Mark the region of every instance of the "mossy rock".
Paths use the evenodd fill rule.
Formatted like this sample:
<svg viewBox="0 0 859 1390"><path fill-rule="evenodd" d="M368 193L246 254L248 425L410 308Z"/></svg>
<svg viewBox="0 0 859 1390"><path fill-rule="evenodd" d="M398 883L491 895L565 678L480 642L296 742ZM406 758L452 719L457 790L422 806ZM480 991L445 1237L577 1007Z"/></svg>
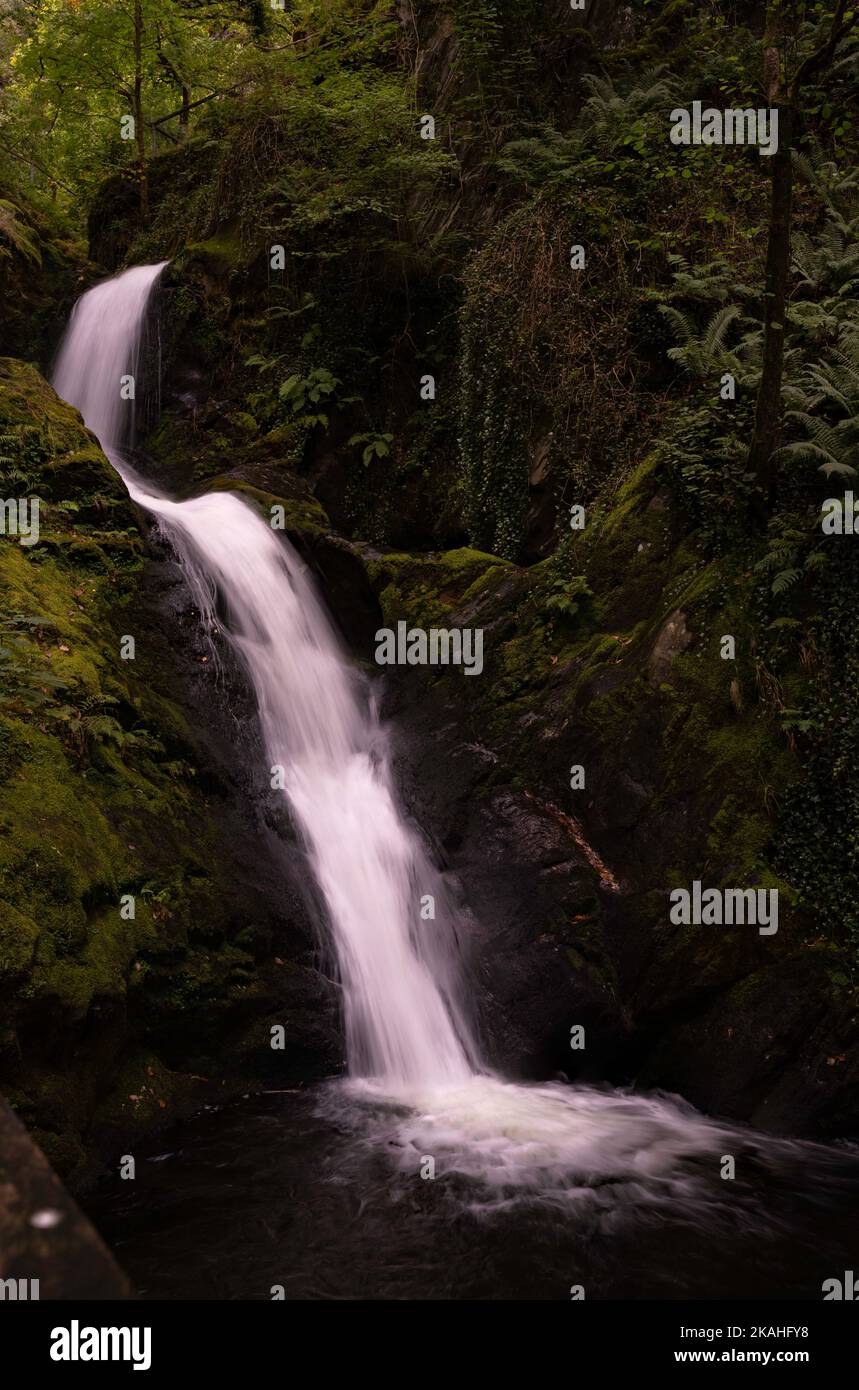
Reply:
<svg viewBox="0 0 859 1390"><path fill-rule="evenodd" d="M420 555L398 552L365 552L365 564L370 583L379 600L386 624L393 626L404 619L414 625L428 628L441 625L456 611L475 599L500 579L515 572L515 565L498 557L468 547L435 554Z"/></svg>
<svg viewBox="0 0 859 1390"><path fill-rule="evenodd" d="M0 986L27 975L32 966L40 934L38 924L0 899Z"/></svg>
<svg viewBox="0 0 859 1390"><path fill-rule="evenodd" d="M182 1014L197 1019L236 1007L240 992L254 993L254 959L231 944L216 823L198 780L184 719L174 705L152 688L145 641L133 662L120 660L120 636L136 632L142 548L134 510L122 484L73 409L61 401L31 365L0 360L0 431L21 439L30 492L46 500L38 543L24 548L12 537L0 539L0 746L4 753L0 796L0 977L7 1034L0 1060L0 1086L15 1087L23 1111L64 1167L78 1168L82 1134L138 1028L180 1034Z"/></svg>
<svg viewBox="0 0 859 1390"><path fill-rule="evenodd" d="M242 260L242 249L237 230L222 228L217 234L204 241L188 243L179 259L175 268L179 273L193 274L196 269L202 269L206 275L217 281L227 279L240 267Z"/></svg>
<svg viewBox="0 0 859 1390"><path fill-rule="evenodd" d="M235 492L254 504L269 525L274 516L278 523L277 528L289 534L298 532L313 535L322 535L330 532L331 526L323 507L316 499L308 495L293 497L279 495L245 481L227 476L216 477L206 488L206 492L223 491Z"/></svg>
<svg viewBox="0 0 859 1390"><path fill-rule="evenodd" d="M123 516L128 527L134 525L134 516L124 484L106 459L93 435L86 430L77 410L61 401L33 364L0 357L0 433L4 438L3 453L11 457L14 467L36 485L27 491L50 503L62 504L62 513L50 509L50 517L43 517L43 526L61 525L64 517L78 518L83 510L85 519Z"/></svg>
<svg viewBox="0 0 859 1390"><path fill-rule="evenodd" d="M0 340L6 353L24 355L47 366L84 276L95 269L87 264L85 249L57 205L42 204L37 206L23 187L13 187L7 182L0 185Z"/></svg>

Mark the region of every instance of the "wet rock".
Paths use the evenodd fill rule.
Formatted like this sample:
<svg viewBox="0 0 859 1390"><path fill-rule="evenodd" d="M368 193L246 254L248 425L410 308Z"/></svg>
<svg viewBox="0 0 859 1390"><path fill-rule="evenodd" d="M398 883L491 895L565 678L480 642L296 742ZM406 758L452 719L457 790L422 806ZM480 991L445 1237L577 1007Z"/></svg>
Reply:
<svg viewBox="0 0 859 1390"><path fill-rule="evenodd" d="M450 706L431 693L413 705L408 696L389 688L390 709L396 708L401 731L397 738L397 770L409 811L432 838L465 910L463 950L486 1059L510 1075L545 1080L560 1071L583 1079L598 1076L624 1043L625 1025L616 999L614 973L602 934L601 909L604 894L599 878L567 828L522 791L506 786L493 790L493 780L504 773L492 751L463 738ZM585 1026L586 1047L574 1052L569 1045L572 1026Z"/></svg>
<svg viewBox="0 0 859 1390"><path fill-rule="evenodd" d="M586 1064L607 1079L675 1089L703 1108L768 1127L833 1136L854 1129L859 1045L841 942L816 943L814 924L768 861L775 818L769 789L794 785L800 771L794 755L758 700L731 697L737 673L692 636L725 631L718 570L687 548L652 462L634 472L585 541L582 569L596 597L599 619L567 626L545 619L543 566L508 569L479 588L443 604L438 557L378 556L369 570L387 619L482 627L486 668L479 679L417 669L395 671L386 680L387 708L403 730L402 777L417 821L430 826L470 909L475 998L484 998L484 1032L492 1058L525 1074L539 1073L549 1057L560 1071L586 1076L574 1055L562 1056L571 1023L587 1020L594 1045ZM779 888L779 934L765 940L752 926L676 927L669 922L669 889L704 877L713 886ZM567 859L538 808L552 805L577 822L580 835ZM570 791L569 768L586 768L586 788ZM607 865L620 889L608 890L594 863ZM726 1027L743 1043L727 1053Z"/></svg>
<svg viewBox="0 0 859 1390"><path fill-rule="evenodd" d="M773 962L760 961L759 968L701 1000L693 1016L664 1022L662 1035L639 1074L643 1084L658 1084L679 1092L711 1111L741 1118L762 1129L794 1134L799 1115L806 1134L826 1136L851 1131L859 1087L856 1045L859 1034L847 995L833 1008L829 973L838 966L834 952L823 947L791 954Z"/></svg>
<svg viewBox="0 0 859 1390"><path fill-rule="evenodd" d="M0 1281L16 1280L14 1295L6 1285L5 1300L27 1301L56 1299L112 1300L129 1298L131 1291L126 1279L96 1232L62 1186L47 1161L7 1104L0 1098Z"/></svg>

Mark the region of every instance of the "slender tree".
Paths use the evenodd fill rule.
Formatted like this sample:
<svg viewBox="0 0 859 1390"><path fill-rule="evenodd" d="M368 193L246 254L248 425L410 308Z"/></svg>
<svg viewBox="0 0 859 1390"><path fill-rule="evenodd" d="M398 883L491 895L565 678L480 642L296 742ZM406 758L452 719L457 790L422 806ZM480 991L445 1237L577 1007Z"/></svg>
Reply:
<svg viewBox="0 0 859 1390"><path fill-rule="evenodd" d="M144 221L148 220L149 207L146 138L142 92L143 88L143 25L142 0L133 0L134 52L133 112L138 153L138 168L139 174L141 215Z"/></svg>
<svg viewBox="0 0 859 1390"><path fill-rule="evenodd" d="M859 13L852 0L835 0L823 40L803 57L796 57L804 15L797 12L796 0L768 0L764 38L764 83L767 100L779 117L779 139L777 152L772 158L772 185L766 265L763 368L756 409L755 424L749 459L750 469L755 475L754 511L763 520L771 506L776 479L773 456L778 444L782 420L782 388L786 326L791 260L791 237L793 213L793 145L801 123L803 90L813 81L820 84L831 72L837 49L859 23Z"/></svg>

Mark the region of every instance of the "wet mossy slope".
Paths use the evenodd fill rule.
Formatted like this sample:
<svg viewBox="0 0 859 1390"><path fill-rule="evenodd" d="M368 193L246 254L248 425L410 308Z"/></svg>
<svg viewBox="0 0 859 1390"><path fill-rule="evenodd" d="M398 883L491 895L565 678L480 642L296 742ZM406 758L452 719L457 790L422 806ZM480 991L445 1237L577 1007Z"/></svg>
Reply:
<svg viewBox="0 0 859 1390"><path fill-rule="evenodd" d="M32 366L4 358L0 363L0 431L17 463L5 466L5 494L41 499L38 543L24 545L14 533L0 536L0 747L3 756L0 795L0 1085L61 1172L80 1178L85 1168L84 1136L115 1140L166 1119L199 1092L202 1079L186 1073L213 1067L215 1085L249 1070L268 1042L265 1017L289 1024L282 1004L295 982L280 988L279 978L307 971L274 956L275 917L266 922L252 896L241 913L221 818L224 792L203 769L179 704L164 695L163 651L142 591L144 554L139 522L122 484L75 411L61 402ZM128 637L136 640L133 660L120 654Z"/></svg>

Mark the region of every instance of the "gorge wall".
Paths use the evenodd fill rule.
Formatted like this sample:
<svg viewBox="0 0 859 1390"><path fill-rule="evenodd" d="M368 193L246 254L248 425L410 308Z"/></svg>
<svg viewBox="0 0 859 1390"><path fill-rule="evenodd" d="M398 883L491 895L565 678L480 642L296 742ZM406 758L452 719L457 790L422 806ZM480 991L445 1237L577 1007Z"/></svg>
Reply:
<svg viewBox="0 0 859 1390"><path fill-rule="evenodd" d="M489 1056L527 1076L565 1075L675 1089L702 1108L771 1128L839 1136L850 1128L859 1079L854 932L841 907L855 813L847 749L857 727L850 558L839 550L826 581L805 574L792 609L771 594L770 543L815 515L810 485L791 482L769 538L748 525L742 443L750 425L749 395L726 426L712 402L712 372L683 373L658 298L705 323L741 281L760 282L761 171L750 155L717 187L702 164L681 185L654 111L675 89L705 98L728 79L696 6L674 0L662 6L592 4L587 22L505 8L499 31L485 29L483 7L401 6L396 21L376 15L356 49L265 110L231 108L149 164L149 219L141 219L134 181L120 174L103 183L89 215L90 244L48 256L62 290L18 244L12 253L29 277L8 339L15 353L48 370L57 315L82 284L127 264L170 258L158 304L162 336L162 414L141 444L148 475L176 495L234 487L267 514L278 504L356 658L374 669L374 633L381 624L484 629L484 673L407 668L383 680L385 708L398 729L402 786L473 918L468 967ZM18 849L3 861L0 982L14 1019L0 1049L0 1080L54 1163L80 1181L93 1154L213 1093L272 1076L268 1025L287 1021L290 1079L339 1066L336 1001L315 954L290 831L252 798L202 643L170 556L141 544L140 522L92 440L29 364L5 359L0 377L0 430L27 446L32 485L46 500L45 541L31 553L2 544L14 694L0 710L10 752L1 813ZM668 893L696 881L780 890L779 932L671 925ZM758 40L762 6L732 6L743 62ZM419 111L435 112L439 139L415 151ZM35 897L26 864L49 853L51 869ZM140 634L136 664L117 661L121 633ZM571 284L569 247L587 245L587 272ZM137 893L137 921L119 924L120 893ZM810 192L799 217L810 236L822 219ZM228 673L247 726L252 712L239 672ZM370 96L355 95L353 66L374 78ZM508 95L487 123L487 85ZM586 1027L585 1051L568 1046L573 1025ZM720 657L725 633L736 639L736 660ZM22 304L42 317L31 341ZM819 751L837 724L838 757Z"/></svg>

